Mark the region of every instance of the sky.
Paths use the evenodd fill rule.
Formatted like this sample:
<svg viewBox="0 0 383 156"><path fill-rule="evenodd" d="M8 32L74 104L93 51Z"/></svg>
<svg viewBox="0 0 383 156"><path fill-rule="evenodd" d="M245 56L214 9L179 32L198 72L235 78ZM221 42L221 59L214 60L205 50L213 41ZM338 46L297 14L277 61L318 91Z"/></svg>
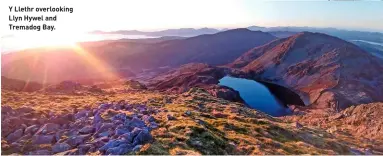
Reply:
<svg viewBox="0 0 383 156"><path fill-rule="evenodd" d="M243 0L127 0L99 1L57 0L55 1L47 0L2 0L1 11L1 29L5 34L26 33L18 31L9 31L9 15L41 15L41 13L14 13L9 12L8 6L26 6L37 7L60 6L73 7L74 11L72 14L68 13L43 13L43 15L58 15L58 21L52 22L56 28L55 32L82 32L96 30L112 31L115 30L160 30L172 28L200 28L204 27L223 28L228 28L245 27L254 25L267 27L280 26L300 26L323 27L329 27L364 30L383 31L383 1L277 1ZM25 22L20 24L30 25L34 23Z"/></svg>

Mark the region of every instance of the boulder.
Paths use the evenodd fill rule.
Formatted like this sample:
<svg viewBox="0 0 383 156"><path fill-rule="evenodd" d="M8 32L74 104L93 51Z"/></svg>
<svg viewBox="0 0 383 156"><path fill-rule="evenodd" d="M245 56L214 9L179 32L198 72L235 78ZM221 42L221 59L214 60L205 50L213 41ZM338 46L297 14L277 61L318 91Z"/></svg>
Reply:
<svg viewBox="0 0 383 156"><path fill-rule="evenodd" d="M66 143L56 143L56 144L52 146L52 152L55 153L63 152L71 149L71 146Z"/></svg>
<svg viewBox="0 0 383 156"><path fill-rule="evenodd" d="M32 137L32 144L50 144L54 142L55 140L55 136L53 135L36 135Z"/></svg>
<svg viewBox="0 0 383 156"><path fill-rule="evenodd" d="M133 137L132 133L126 133L124 134L119 136L118 139L121 140L129 142L127 143L132 143L133 141L134 135Z"/></svg>
<svg viewBox="0 0 383 156"><path fill-rule="evenodd" d="M29 151L29 155L52 155L52 152L48 150L38 150L30 152Z"/></svg>
<svg viewBox="0 0 383 156"><path fill-rule="evenodd" d="M136 89L140 90L143 89L147 89L147 87L139 82L135 80L127 80L125 83L126 86L130 89Z"/></svg>
<svg viewBox="0 0 383 156"><path fill-rule="evenodd" d="M224 99L230 101L239 102L243 102L243 99L240 97L239 92L232 89L228 87L222 86L214 85L210 87L207 87L207 91L213 96Z"/></svg>
<svg viewBox="0 0 383 156"><path fill-rule="evenodd" d="M107 104L102 104L97 108L100 109L108 109L113 105L109 104L105 103Z"/></svg>
<svg viewBox="0 0 383 156"><path fill-rule="evenodd" d="M127 144L122 144L116 147L110 148L106 151L106 154L117 155L122 155L127 153L133 150L132 149L133 147L131 145Z"/></svg>
<svg viewBox="0 0 383 156"><path fill-rule="evenodd" d="M119 135L117 136L130 132L126 129L123 129L117 128L115 131L115 135Z"/></svg>
<svg viewBox="0 0 383 156"><path fill-rule="evenodd" d="M106 131L104 132L100 133L99 132L98 137L107 137L112 135L112 132L110 131Z"/></svg>
<svg viewBox="0 0 383 156"><path fill-rule="evenodd" d="M109 140L110 139L106 136L102 137L96 139L91 142L91 143L95 148L99 148L105 145Z"/></svg>
<svg viewBox="0 0 383 156"><path fill-rule="evenodd" d="M82 128L82 130L81 128L79 132L83 134L86 134L93 133L95 129L93 126L86 126Z"/></svg>
<svg viewBox="0 0 383 156"><path fill-rule="evenodd" d="M115 127L116 126L112 123L103 123L99 129L96 131L99 133L104 132L110 129Z"/></svg>
<svg viewBox="0 0 383 156"><path fill-rule="evenodd" d="M131 120L130 121L126 121L124 124L125 126L138 127L145 127L145 122L144 122L141 120L135 117Z"/></svg>
<svg viewBox="0 0 383 156"><path fill-rule="evenodd" d="M79 112L74 115L74 117L76 120L84 117L88 117L92 115L92 112L88 110L83 110Z"/></svg>
<svg viewBox="0 0 383 156"><path fill-rule="evenodd" d="M155 122L150 122L149 126L151 129L155 129L158 128L159 125Z"/></svg>
<svg viewBox="0 0 383 156"><path fill-rule="evenodd" d="M141 145L147 143L153 139L149 131L144 129L145 130L143 130L134 138L133 143L135 145Z"/></svg>
<svg viewBox="0 0 383 156"><path fill-rule="evenodd" d="M73 147L75 147L85 142L85 140L89 139L92 136L90 135L80 135L76 136L73 136L67 139L66 142L68 144Z"/></svg>
<svg viewBox="0 0 383 156"><path fill-rule="evenodd" d="M27 134L34 134L39 128L39 126L37 125L32 125L26 128L24 133Z"/></svg>
<svg viewBox="0 0 383 156"><path fill-rule="evenodd" d="M77 154L82 155L88 154L87 153L91 148L93 148L95 147L91 144L83 144L78 146L78 151L79 153Z"/></svg>
<svg viewBox="0 0 383 156"><path fill-rule="evenodd" d="M175 120L177 119L173 116L169 114L167 116L167 120Z"/></svg>
<svg viewBox="0 0 383 156"><path fill-rule="evenodd" d="M127 119L127 115L124 113L120 113L112 117L112 120L118 120L125 121Z"/></svg>
<svg viewBox="0 0 383 156"><path fill-rule="evenodd" d="M35 133L38 134L45 134L57 131L60 127L60 125L51 123L49 123L44 125Z"/></svg>
<svg viewBox="0 0 383 156"><path fill-rule="evenodd" d="M142 120L149 123L150 122L154 122L155 120L155 118L153 116L145 115L142 117Z"/></svg>
<svg viewBox="0 0 383 156"><path fill-rule="evenodd" d="M20 129L16 130L16 131L12 133L7 136L6 140L11 143L17 140L21 137L22 137L23 133L23 129Z"/></svg>
<svg viewBox="0 0 383 156"><path fill-rule="evenodd" d="M106 151L111 148L116 147L117 147L122 144L126 143L126 142L119 140L110 140L110 141L105 144L105 145L98 149L101 151Z"/></svg>

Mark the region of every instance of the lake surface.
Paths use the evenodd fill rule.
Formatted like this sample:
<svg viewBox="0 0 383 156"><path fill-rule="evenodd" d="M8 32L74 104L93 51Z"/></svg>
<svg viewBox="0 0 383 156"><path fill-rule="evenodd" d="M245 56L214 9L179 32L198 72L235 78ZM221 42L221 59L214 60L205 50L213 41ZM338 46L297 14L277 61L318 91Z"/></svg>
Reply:
<svg viewBox="0 0 383 156"><path fill-rule="evenodd" d="M226 86L238 91L241 97L246 103L249 107L263 112L268 114L272 116L281 116L288 115L292 113L292 111L278 100L270 91L267 87L260 83L256 81L238 78L230 77L231 76L226 76L219 80L219 85Z"/></svg>

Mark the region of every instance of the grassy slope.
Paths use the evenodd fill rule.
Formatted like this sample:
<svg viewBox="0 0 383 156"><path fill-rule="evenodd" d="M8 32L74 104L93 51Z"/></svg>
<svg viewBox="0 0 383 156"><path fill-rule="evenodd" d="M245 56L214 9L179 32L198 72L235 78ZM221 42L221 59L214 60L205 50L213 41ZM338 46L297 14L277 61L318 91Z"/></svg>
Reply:
<svg viewBox="0 0 383 156"><path fill-rule="evenodd" d="M200 89L193 88L189 92L178 95L165 95L160 93L144 91L135 91L105 95L81 95L76 96L70 95L47 95L39 93L29 93L15 92L2 90L2 105L8 105L15 108L25 105L44 112L54 111L55 112L70 112L75 108L80 109L84 107L96 107L98 102L107 101L115 101L124 100L133 103L145 103L162 111L154 116L160 125L157 129L153 130L154 142L145 145L137 154L307 154L349 154L349 147L360 146L356 148L368 147L368 144L359 144L357 139L352 139L353 142L348 141L351 136L344 136L334 135L327 132L316 127L299 127L280 119L271 117L255 110L245 108L243 104L239 103L234 103L212 97L206 92ZM167 120L168 115L175 117L175 120Z"/></svg>

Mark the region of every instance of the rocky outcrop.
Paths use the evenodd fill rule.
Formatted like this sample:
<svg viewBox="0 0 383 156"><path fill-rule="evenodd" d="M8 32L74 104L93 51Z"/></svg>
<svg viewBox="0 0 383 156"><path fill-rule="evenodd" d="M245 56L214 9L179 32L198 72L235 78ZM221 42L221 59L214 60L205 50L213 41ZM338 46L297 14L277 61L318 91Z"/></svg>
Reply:
<svg viewBox="0 0 383 156"><path fill-rule="evenodd" d="M209 92L213 96L217 97L231 101L241 102L243 101L238 92L230 88L222 86L217 85L220 79L230 72L230 70L223 68L215 67L205 64L192 63L192 64L183 65L181 67L160 75L154 78L149 86L151 90L156 90L169 92L174 93L181 93L189 91L191 88L195 87L202 88Z"/></svg>
<svg viewBox="0 0 383 156"><path fill-rule="evenodd" d="M2 106L2 110L7 110L2 112L2 136L7 143L11 145L11 151L6 150L6 153L41 154L46 155L64 153L75 155L83 155L92 152L100 152L104 154L120 155L139 150L143 144L148 143L153 140L150 131L158 127L156 120L151 114L156 113L154 109L141 104L130 104L121 102L116 104L105 103L101 104L98 108L81 110L74 115L60 114L50 114L46 116L35 111L33 109L27 112L22 112L22 109L13 109L6 106ZM69 116L73 116L74 120L70 120L66 123L48 123L53 118L57 118L58 115L65 119ZM28 113L35 114L31 121L42 121L40 122L30 122L31 119L22 118ZM51 149L40 149L40 145L44 145L51 144ZM39 149L37 151L30 151L30 149Z"/></svg>
<svg viewBox="0 0 383 156"><path fill-rule="evenodd" d="M355 138L366 140L366 142L372 142L373 144L372 148L383 152L382 144L383 136L383 121L381 120L383 116L383 103L370 103L366 104L362 104L357 106L351 106L347 108L340 112L335 112L330 110L320 111L311 110L306 112L305 114L301 114L283 117L281 118L287 121L299 122L305 125L312 126L317 126L336 136L342 134L347 134Z"/></svg>
<svg viewBox="0 0 383 156"><path fill-rule="evenodd" d="M265 45L252 49L227 66L241 70L246 73L249 78L277 84L291 89L295 92L299 94L306 104L313 108L331 108L339 110L344 109L352 105L383 100L383 93L381 89L383 86L383 76L380 71L383 71L383 62L374 56L352 44L341 39L323 34L304 32L287 38L276 40Z"/></svg>
<svg viewBox="0 0 383 156"><path fill-rule="evenodd" d="M223 68L214 67L206 64L191 63L193 64L188 64L184 65L179 68L170 71L166 73L162 74L158 76L153 79L151 84L149 85L151 90L152 89L161 91L165 91L177 93L182 93L187 91L193 87L205 87L211 85L218 84L220 78L225 77L225 72Z"/></svg>
<svg viewBox="0 0 383 156"><path fill-rule="evenodd" d="M40 90L43 88L43 85L39 83L35 82L19 80L15 79L11 79L3 76L1 76L1 88L4 89L15 91L19 91L32 92Z"/></svg>
<svg viewBox="0 0 383 156"><path fill-rule="evenodd" d="M133 89L138 90L147 89L147 87L143 84L138 81L134 80L126 80L128 81L124 81L126 82L124 83L127 88L129 89Z"/></svg>

